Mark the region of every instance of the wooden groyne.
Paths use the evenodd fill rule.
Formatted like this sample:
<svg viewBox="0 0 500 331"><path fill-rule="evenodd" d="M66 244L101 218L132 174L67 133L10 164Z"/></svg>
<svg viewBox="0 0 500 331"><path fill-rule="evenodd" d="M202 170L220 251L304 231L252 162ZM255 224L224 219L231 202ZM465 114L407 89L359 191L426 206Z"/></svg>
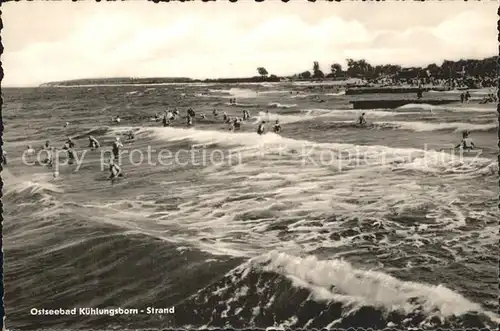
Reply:
<svg viewBox="0 0 500 331"><path fill-rule="evenodd" d="M458 101L456 100L430 99L402 99L400 100L366 100L350 101L351 104L353 104L353 109L393 109L409 104L421 104L440 105L453 103Z"/></svg>

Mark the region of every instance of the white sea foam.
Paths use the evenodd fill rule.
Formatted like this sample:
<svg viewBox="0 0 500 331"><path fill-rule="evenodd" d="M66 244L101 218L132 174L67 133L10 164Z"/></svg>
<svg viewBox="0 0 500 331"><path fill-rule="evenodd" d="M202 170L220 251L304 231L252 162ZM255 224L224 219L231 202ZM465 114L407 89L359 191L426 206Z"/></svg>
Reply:
<svg viewBox="0 0 500 331"><path fill-rule="evenodd" d="M230 165L210 165L200 170L199 174L205 176L203 184L197 183L195 187L182 186L179 197L186 201L165 215L158 215L156 222L168 227L172 226L179 229L167 239L182 243L189 243L214 254L226 254L238 256L251 256L273 248L294 251L311 252L320 247L326 248L348 245L353 236L334 241L329 236L345 227L344 223L354 219L369 219L384 224L392 223L390 216L425 212L428 219L447 231L463 226L463 222L457 222L457 218L464 220L470 212L467 198L463 198L453 186L440 186L432 187L416 181L422 173L432 174L446 180L459 180L465 177L484 176L486 169L492 174L496 165L492 160L481 158L457 158L449 154L415 149L391 148L384 146L359 146L347 144L321 144L284 138L274 134L235 133L189 129L157 128L148 130L144 133L166 141L188 140L198 143L232 146L233 153L241 153L243 158L241 163ZM311 157L318 162L324 151L334 151L336 156L322 164L310 162L304 164L300 156L301 148L305 145L312 148ZM282 230L273 230L271 226L282 222L287 234L282 234ZM402 237L412 245L418 239L412 239L406 234ZM320 226L308 224L308 220L314 220ZM327 221L332 217L336 217L336 222ZM494 216L485 214L484 219Z"/></svg>
<svg viewBox="0 0 500 331"><path fill-rule="evenodd" d="M277 102L275 103L270 103L268 106L272 108L282 108L286 109L295 107L298 105L294 104L282 104Z"/></svg>
<svg viewBox="0 0 500 331"><path fill-rule="evenodd" d="M341 91L334 93L326 93L322 95L333 96L341 96L345 95L345 90L342 91Z"/></svg>
<svg viewBox="0 0 500 331"><path fill-rule="evenodd" d="M440 284L434 285L400 280L382 272L356 269L350 263L340 260L319 260L314 256L308 256L303 258L274 251L255 258L244 267L256 268L265 271L278 273L290 279L295 286L306 288L311 291L315 300L341 302L354 308L364 306L376 307L386 312L397 311L409 314L419 310L428 316L450 317L462 315L469 312L475 312L484 313L495 321L500 323L500 317L493 313L486 311L478 304L472 302L450 289Z"/></svg>
<svg viewBox="0 0 500 331"><path fill-rule="evenodd" d="M418 122L393 121L391 122L374 122L375 125L384 126L391 126L397 128L419 132L431 131L446 130L454 130L455 132L472 131L486 131L498 128L498 124L495 123L491 124L475 124L471 123L451 122L440 123Z"/></svg>
<svg viewBox="0 0 500 331"><path fill-rule="evenodd" d="M430 112L434 110L443 110L453 112L496 112L496 108L489 105L485 105L484 107L475 107L468 105L444 106L436 106L428 104L407 104L397 108L400 109L420 109L425 110Z"/></svg>

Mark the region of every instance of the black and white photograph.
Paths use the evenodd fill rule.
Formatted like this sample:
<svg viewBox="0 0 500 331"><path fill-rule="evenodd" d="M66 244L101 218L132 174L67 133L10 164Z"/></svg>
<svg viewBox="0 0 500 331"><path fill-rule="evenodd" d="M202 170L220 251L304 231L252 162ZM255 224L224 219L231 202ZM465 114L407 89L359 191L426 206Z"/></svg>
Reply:
<svg viewBox="0 0 500 331"><path fill-rule="evenodd" d="M359 1L175 1L171 2L136 1L25 1L2 3L2 134L4 330L138 330L231 328L236 329L434 329L471 328L496 329L500 321L498 294L499 191L498 98L498 1L363 2Z"/></svg>

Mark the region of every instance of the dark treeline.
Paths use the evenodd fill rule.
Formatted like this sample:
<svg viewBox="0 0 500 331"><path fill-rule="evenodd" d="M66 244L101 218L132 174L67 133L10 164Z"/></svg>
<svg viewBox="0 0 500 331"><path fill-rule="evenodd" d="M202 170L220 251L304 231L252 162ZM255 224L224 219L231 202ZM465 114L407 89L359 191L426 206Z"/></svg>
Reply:
<svg viewBox="0 0 500 331"><path fill-rule="evenodd" d="M389 64L381 65L372 65L363 59L359 60L347 59L347 68L344 69L341 64L335 63L330 66L330 72L325 75L319 68L319 63L314 61L312 71L306 71L291 77L293 79L335 79L356 78L365 79L369 81L375 82L379 80L388 80L393 82L402 81L418 80L424 83L439 83L453 82L452 84L457 85L474 86L480 84L485 87L496 86L495 80L498 76L497 61L497 56L477 60L471 59L455 61L446 60L440 65L434 64L430 64L424 67L417 67L403 68L402 66Z"/></svg>

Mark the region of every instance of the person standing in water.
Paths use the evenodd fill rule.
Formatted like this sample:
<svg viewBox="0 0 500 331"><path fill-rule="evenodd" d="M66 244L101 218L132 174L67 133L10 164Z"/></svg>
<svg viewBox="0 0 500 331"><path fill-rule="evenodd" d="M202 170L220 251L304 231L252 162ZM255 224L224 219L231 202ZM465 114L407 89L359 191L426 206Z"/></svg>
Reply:
<svg viewBox="0 0 500 331"><path fill-rule="evenodd" d="M33 163L33 159L36 153L36 152L32 147L31 145L28 145L24 153L24 156L27 157L27 162L31 164Z"/></svg>
<svg viewBox="0 0 500 331"><path fill-rule="evenodd" d="M64 145L62 149L65 150L66 150L68 157L68 164L73 164L75 159L75 153L73 149L75 145L72 141L70 137Z"/></svg>
<svg viewBox="0 0 500 331"><path fill-rule="evenodd" d="M65 150L67 150L68 158L68 164L70 164L70 165L74 163L75 157L75 153L73 149L73 148L70 147Z"/></svg>
<svg viewBox="0 0 500 331"><path fill-rule="evenodd" d="M42 147L42 149L46 150L50 150L50 147L51 149L50 143L48 139Z"/></svg>
<svg viewBox="0 0 500 331"><path fill-rule="evenodd" d="M273 132L276 133L276 134L281 132L281 125L279 124L279 120L276 120L276 121L273 127Z"/></svg>
<svg viewBox="0 0 500 331"><path fill-rule="evenodd" d="M116 139L114 143L113 141L112 147L112 151L114 159L115 160L119 160L120 148L123 147L123 146L121 142L119 137L116 137Z"/></svg>
<svg viewBox="0 0 500 331"><path fill-rule="evenodd" d="M423 96L423 91L421 87L419 86L418 90L417 91L417 99L421 99Z"/></svg>
<svg viewBox="0 0 500 331"><path fill-rule="evenodd" d="M2 165L6 166L8 164L7 159L7 154L5 150L2 150Z"/></svg>
<svg viewBox="0 0 500 331"><path fill-rule="evenodd" d="M363 114L358 118L358 124L361 125L366 125L365 113L361 113Z"/></svg>
<svg viewBox="0 0 500 331"><path fill-rule="evenodd" d="M98 142L96 138L91 135L89 137L89 148L96 149L100 147L100 143Z"/></svg>
<svg viewBox="0 0 500 331"><path fill-rule="evenodd" d="M54 163L56 155L56 148L51 146L48 152L48 157L46 161L48 167L52 167Z"/></svg>
<svg viewBox="0 0 500 331"><path fill-rule="evenodd" d="M471 139L469 137L469 133L470 132L466 131L462 133L462 139L460 143L456 146L455 145L455 150L456 148L460 148L463 150L471 150L475 148L475 146Z"/></svg>
<svg viewBox="0 0 500 331"><path fill-rule="evenodd" d="M465 95L465 99L466 103L469 103L471 96L469 92L470 91L466 91Z"/></svg>
<svg viewBox="0 0 500 331"><path fill-rule="evenodd" d="M75 146L75 145L71 138L69 137L68 136L66 143L64 144L68 146L68 148L74 148Z"/></svg>
<svg viewBox="0 0 500 331"><path fill-rule="evenodd" d="M263 121L259 124L258 130L257 128L257 132L260 136L261 135L265 133L265 123L267 122Z"/></svg>
<svg viewBox="0 0 500 331"><path fill-rule="evenodd" d="M162 121L163 127L165 127L169 126L170 122L170 121L167 117L169 113L166 113L163 117Z"/></svg>
<svg viewBox="0 0 500 331"><path fill-rule="evenodd" d="M240 130L241 126L241 122L240 119L236 118L233 120L232 127L232 131L236 131Z"/></svg>
<svg viewBox="0 0 500 331"><path fill-rule="evenodd" d="M110 179L114 179L118 177L123 177L123 174L120 167L115 163L113 158L110 158L109 163Z"/></svg>

